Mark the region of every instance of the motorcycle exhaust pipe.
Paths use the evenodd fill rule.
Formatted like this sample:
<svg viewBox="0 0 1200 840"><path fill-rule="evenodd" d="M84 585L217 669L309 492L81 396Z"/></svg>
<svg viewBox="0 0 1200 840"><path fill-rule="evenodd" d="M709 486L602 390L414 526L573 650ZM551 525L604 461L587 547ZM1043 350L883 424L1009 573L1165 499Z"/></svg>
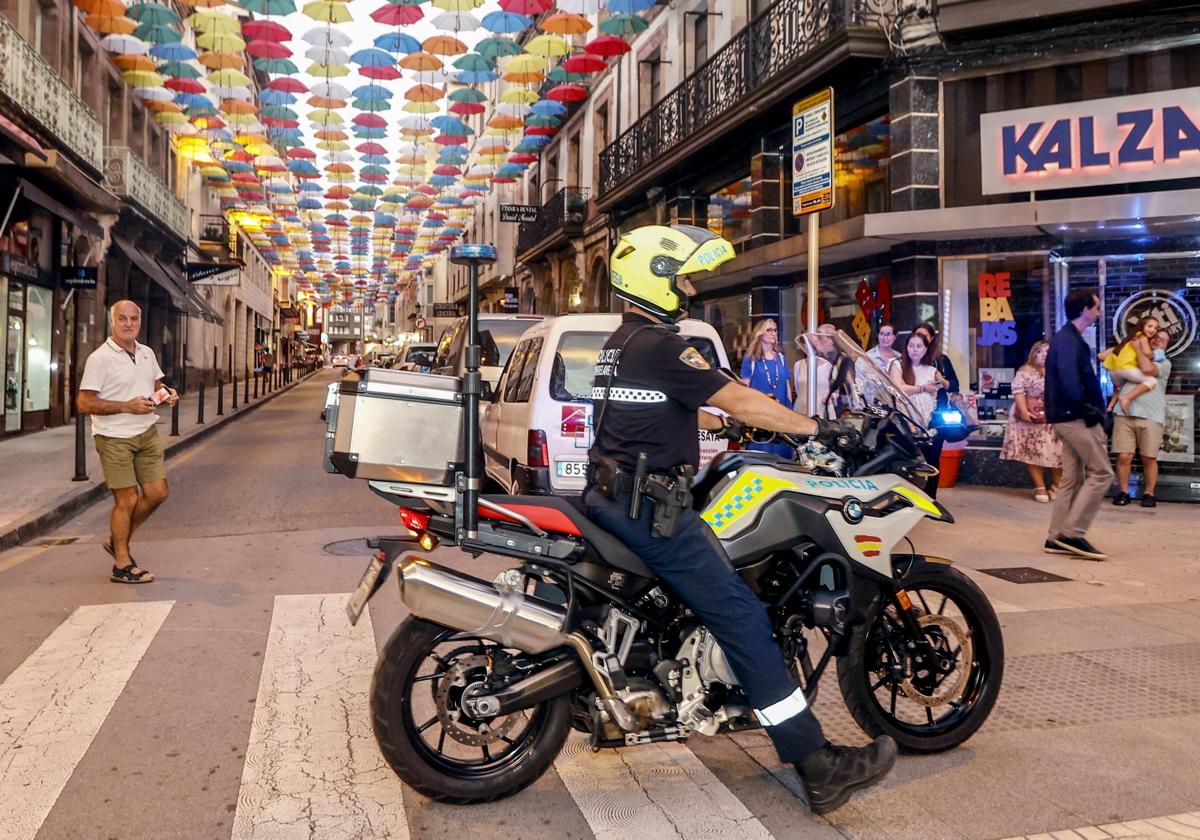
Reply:
<svg viewBox="0 0 1200 840"><path fill-rule="evenodd" d="M398 563L401 600L415 616L531 654L541 653L569 642L564 630L566 612L557 606L517 591L500 592L493 584L432 563L414 554Z"/></svg>

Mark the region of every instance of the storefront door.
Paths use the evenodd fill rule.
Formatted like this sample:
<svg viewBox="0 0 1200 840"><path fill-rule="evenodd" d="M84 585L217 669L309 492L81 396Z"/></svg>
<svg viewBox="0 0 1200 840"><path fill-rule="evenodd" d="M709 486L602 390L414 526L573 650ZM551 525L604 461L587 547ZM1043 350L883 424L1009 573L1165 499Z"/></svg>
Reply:
<svg viewBox="0 0 1200 840"><path fill-rule="evenodd" d="M4 433L20 432L24 390L24 354L23 349L24 325L25 283L6 279L4 321Z"/></svg>
<svg viewBox="0 0 1200 840"><path fill-rule="evenodd" d="M50 424L51 384L52 363L54 359L52 350L53 330L53 304L54 294L52 289L30 284L26 286L25 321L25 376L24 403L22 407L21 428L25 431L42 429Z"/></svg>

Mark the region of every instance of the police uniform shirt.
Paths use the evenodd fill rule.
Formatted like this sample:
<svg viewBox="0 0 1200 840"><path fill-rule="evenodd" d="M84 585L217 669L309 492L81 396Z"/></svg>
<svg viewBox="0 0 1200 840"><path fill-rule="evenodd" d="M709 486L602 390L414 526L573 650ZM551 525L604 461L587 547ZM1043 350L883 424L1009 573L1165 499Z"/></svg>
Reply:
<svg viewBox="0 0 1200 840"><path fill-rule="evenodd" d="M645 452L650 472L664 472L683 464L699 467L699 430L698 409L731 380L708 364L701 353L670 328L635 313L626 313L621 326L610 336L597 360L593 387L594 417L599 426L588 458L594 463L610 457L624 467L635 468L639 452Z"/></svg>

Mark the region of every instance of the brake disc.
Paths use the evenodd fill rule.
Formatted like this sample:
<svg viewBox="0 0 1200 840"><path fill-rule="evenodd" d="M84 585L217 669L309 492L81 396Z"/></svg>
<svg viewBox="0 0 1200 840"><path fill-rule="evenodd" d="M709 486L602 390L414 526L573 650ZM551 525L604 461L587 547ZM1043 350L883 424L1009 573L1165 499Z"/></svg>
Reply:
<svg viewBox="0 0 1200 840"><path fill-rule="evenodd" d="M445 732L454 740L467 746L484 746L498 741L512 729L520 716L512 713L499 720L477 721L466 714L458 705L458 701L471 690L479 691L482 687L482 681L468 681L468 671L475 669L489 669L491 661L487 655L476 654L456 661L439 681L436 696L437 714Z"/></svg>
<svg viewBox="0 0 1200 840"><path fill-rule="evenodd" d="M970 632L957 621L944 615L925 614L918 617L917 624L923 628L935 626L941 630L945 637L943 653L947 653L957 645L960 649L956 664L957 676L952 679L950 674L930 693L926 693L915 685L911 676L900 682L899 686L907 698L921 705L929 707L941 706L961 695L970 676L973 659L973 646Z"/></svg>

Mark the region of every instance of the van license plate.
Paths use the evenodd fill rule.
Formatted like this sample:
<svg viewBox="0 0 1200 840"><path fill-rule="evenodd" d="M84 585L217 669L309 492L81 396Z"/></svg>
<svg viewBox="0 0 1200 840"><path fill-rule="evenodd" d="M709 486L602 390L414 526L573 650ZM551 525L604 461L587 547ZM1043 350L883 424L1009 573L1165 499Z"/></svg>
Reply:
<svg viewBox="0 0 1200 840"><path fill-rule="evenodd" d="M587 461L556 461L556 475L559 477L582 478L586 478L587 470Z"/></svg>

